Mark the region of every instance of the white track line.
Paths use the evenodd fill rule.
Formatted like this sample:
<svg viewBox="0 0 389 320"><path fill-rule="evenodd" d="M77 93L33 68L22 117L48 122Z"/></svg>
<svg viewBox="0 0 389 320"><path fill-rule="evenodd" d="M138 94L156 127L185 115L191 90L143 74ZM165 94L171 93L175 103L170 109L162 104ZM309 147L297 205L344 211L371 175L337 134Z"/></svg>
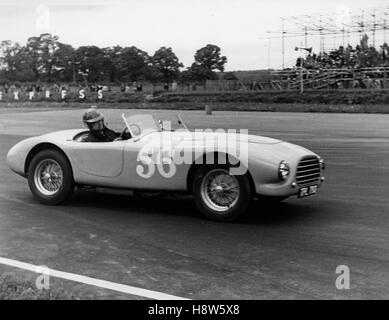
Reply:
<svg viewBox="0 0 389 320"><path fill-rule="evenodd" d="M59 278L73 281L81 283L111 290L124 293L158 300L190 300L188 299L163 293L131 286L121 284L89 277L71 273L69 273L52 269L47 269L49 276L53 276ZM38 266L31 264L18 261L6 258L0 257L0 264L14 267L42 274L42 266Z"/></svg>

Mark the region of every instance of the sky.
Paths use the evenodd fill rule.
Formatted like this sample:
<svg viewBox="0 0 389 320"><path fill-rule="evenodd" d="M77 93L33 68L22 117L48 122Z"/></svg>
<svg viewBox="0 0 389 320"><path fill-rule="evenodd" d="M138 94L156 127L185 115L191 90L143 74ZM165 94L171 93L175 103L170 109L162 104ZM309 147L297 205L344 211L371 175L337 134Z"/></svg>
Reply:
<svg viewBox="0 0 389 320"><path fill-rule="evenodd" d="M12 1L0 0L0 40L12 40L25 45L27 38L46 32L59 36L60 41L76 47L83 45L94 45L105 47L117 45L126 46L135 46L151 55L162 46L171 47L182 63L188 68L193 62L195 51L208 44L214 44L220 47L223 55L227 56L226 71L267 69L268 68L280 68L282 64L281 40L273 35L273 39L269 40L269 30L281 30L281 17L322 14L336 15L340 7L355 13L367 8L388 6L387 0L309 0L265 0L115 0L111 1L101 0L86 0L74 1L52 0L41 1L31 0L17 0ZM286 40L284 61L287 67L302 53L294 50L295 46L304 46L304 38L291 38ZM311 37L307 46L312 46L318 51L318 38ZM342 40L333 38L326 41L334 44Z"/></svg>

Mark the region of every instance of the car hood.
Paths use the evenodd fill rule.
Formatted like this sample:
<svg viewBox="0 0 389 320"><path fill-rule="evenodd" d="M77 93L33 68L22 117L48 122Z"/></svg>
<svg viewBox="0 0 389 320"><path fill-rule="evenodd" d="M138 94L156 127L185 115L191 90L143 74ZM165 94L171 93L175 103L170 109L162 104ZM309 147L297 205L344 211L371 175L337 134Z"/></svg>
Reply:
<svg viewBox="0 0 389 320"><path fill-rule="evenodd" d="M271 144L265 144L267 145L262 144L250 145L253 146L249 148L249 154L251 158L263 158L265 153L270 160L275 162L275 160L279 161L286 160L295 160L297 161L302 158L306 156L312 155L317 156L314 152L302 146L283 141L279 141L279 143Z"/></svg>
<svg viewBox="0 0 389 320"><path fill-rule="evenodd" d="M239 142L239 146L235 144L228 144L228 149L234 151L237 146L241 150L245 150L241 147L247 142L249 157L261 159L265 157L269 158L269 162L279 161L296 157L296 158L300 158L304 156L313 154L311 151L301 146L290 143L280 140L262 136L234 133L229 133L228 135L224 132L173 132L173 145L177 147L182 146L189 148L195 147L192 141L198 141L197 146L207 146L211 148L215 146L214 141L218 141L216 145L223 149L224 146L222 142L219 146L220 139L226 139L229 141L235 141ZM150 135L150 146L159 146L160 140L156 139L158 133L155 133L155 136ZM171 138L171 132L162 132L162 140Z"/></svg>
<svg viewBox="0 0 389 320"><path fill-rule="evenodd" d="M258 144L277 144L282 142L282 141L277 139L261 136L252 135L248 135L248 139L249 143Z"/></svg>
<svg viewBox="0 0 389 320"><path fill-rule="evenodd" d="M208 131L197 131L193 132L183 131L175 131L173 134L173 138L182 141L205 141L209 139L215 139L224 138L230 140L242 141L246 141L253 144L275 144L280 143L283 141L275 139L262 136L231 132L231 131L224 132L220 132ZM162 134L163 138L170 139L172 132L163 132Z"/></svg>

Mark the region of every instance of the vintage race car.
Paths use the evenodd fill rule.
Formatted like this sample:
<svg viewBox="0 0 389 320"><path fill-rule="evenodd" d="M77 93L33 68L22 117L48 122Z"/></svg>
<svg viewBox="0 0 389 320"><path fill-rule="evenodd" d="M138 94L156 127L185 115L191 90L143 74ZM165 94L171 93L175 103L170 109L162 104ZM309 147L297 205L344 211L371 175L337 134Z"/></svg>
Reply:
<svg viewBox="0 0 389 320"><path fill-rule="evenodd" d="M68 199L75 187L93 189L103 192L118 193L167 191L168 192L192 194L198 208L206 217L218 221L234 221L244 214L253 198L279 201L291 196L303 197L315 194L324 180L324 161L316 154L300 146L274 139L250 134L241 131L205 130L188 130L181 118L177 116L179 127L172 131L170 123L155 120L151 115L136 115L127 117L122 115L125 127L119 138L112 142L82 142L88 133L85 129L60 131L26 139L13 146L6 157L9 167L15 172L27 178L31 192L42 204L57 205Z"/></svg>

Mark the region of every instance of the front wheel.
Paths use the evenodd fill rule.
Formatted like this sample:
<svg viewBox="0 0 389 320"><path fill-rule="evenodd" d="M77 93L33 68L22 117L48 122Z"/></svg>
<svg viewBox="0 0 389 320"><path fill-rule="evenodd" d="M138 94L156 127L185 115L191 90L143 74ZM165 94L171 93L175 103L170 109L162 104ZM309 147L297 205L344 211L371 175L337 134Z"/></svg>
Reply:
<svg viewBox="0 0 389 320"><path fill-rule="evenodd" d="M74 188L73 176L71 167L65 156L57 150L50 149L48 150L44 150L36 154L33 158L28 169L28 181L30 189L33 194L38 200L40 202L47 205L56 205L65 201L71 194Z"/></svg>
<svg viewBox="0 0 389 320"><path fill-rule="evenodd" d="M198 169L195 173L192 192L197 206L202 213L208 218L215 221L223 221L228 222L237 220L246 212L252 199L252 191L248 175L230 175L229 166L218 165L214 166L210 166L206 165Z"/></svg>

